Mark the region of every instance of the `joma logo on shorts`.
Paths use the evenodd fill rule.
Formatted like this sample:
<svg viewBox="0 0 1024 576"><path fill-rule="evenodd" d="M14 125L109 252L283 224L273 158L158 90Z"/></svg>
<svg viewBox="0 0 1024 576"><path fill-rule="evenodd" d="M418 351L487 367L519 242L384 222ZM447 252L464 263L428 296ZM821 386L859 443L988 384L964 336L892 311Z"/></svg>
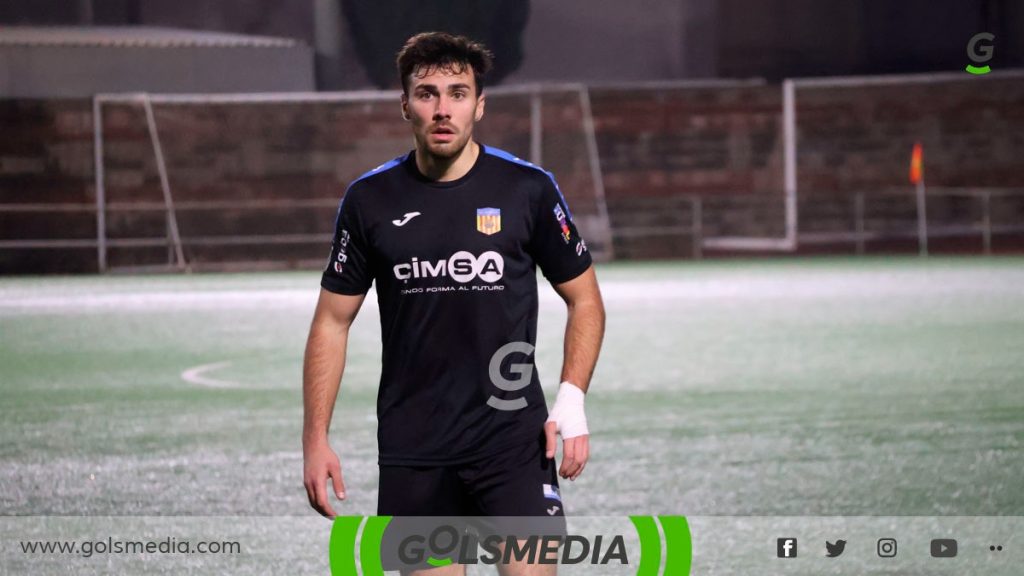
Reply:
<svg viewBox="0 0 1024 576"><path fill-rule="evenodd" d="M446 260L429 261L412 258L411 262L395 265L393 269L396 279L405 281L415 278L434 278L448 276L460 283L466 283L478 278L485 282L492 283L501 279L503 275L504 262L502 257L499 253L492 251L484 252L478 257L467 251L458 251Z"/></svg>

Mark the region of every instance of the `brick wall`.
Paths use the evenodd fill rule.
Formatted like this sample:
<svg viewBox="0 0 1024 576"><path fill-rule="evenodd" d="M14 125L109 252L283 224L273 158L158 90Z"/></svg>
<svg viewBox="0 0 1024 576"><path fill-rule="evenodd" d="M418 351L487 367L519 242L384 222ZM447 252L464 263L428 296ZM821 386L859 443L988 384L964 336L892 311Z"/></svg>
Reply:
<svg viewBox="0 0 1024 576"><path fill-rule="evenodd" d="M339 198L348 182L366 170L411 148L411 138L394 102L340 104L157 105L155 112L188 259L197 264L238 261L286 266L315 266L322 260ZM616 255L623 258L691 256L693 238L684 230L693 220L691 197L700 196L704 236L781 236L783 232L781 86L747 84L722 87L608 87L591 89L591 101ZM910 148L917 139L925 146L925 178L929 186L1024 187L1024 78L992 78L933 84L797 90L798 177L801 232L852 231L853 197L856 192L868 192L868 230L912 228L913 202L907 176ZM0 205L35 203L95 203L90 101L9 101L0 101ZM592 238L600 228L578 92L546 92L542 99L543 163L557 178L580 224ZM111 206L163 202L153 151L140 106L113 104L104 107L106 191ZM0 240L43 238L95 239L95 215L87 210L36 213L0 211ZM530 98L494 93L489 96L485 120L478 128L478 139L528 159L530 152ZM97 269L95 247L0 250L0 272L79 272ZM164 212L110 210L107 214L109 238L164 238L168 232ZM937 224L972 222L981 217L977 200L933 197L928 212ZM196 238L261 234L311 234L317 238L297 243L218 246ZM147 248L111 247L109 257L113 266L166 263L166 245ZM996 224L1024 224L1024 203L1018 198L993 198L993 219ZM210 211L197 209L196 202L229 201L245 205L273 201L315 201L317 205ZM614 231L654 225L677 231L649 237L627 237Z"/></svg>
<svg viewBox="0 0 1024 576"><path fill-rule="evenodd" d="M93 142L91 102L75 100L36 101L0 101L0 205L39 203L94 203ZM86 211L42 212L18 212L0 211L0 241L57 238L66 239L95 238L95 213ZM96 249L84 248L0 250L0 273L27 272L87 272L96 270Z"/></svg>
<svg viewBox="0 0 1024 576"><path fill-rule="evenodd" d="M908 180L910 152L915 141L921 141L924 152L924 174L927 187L1024 187L1024 79L970 79L936 84L911 84L840 88L797 88L798 167L801 231L848 231L853 227L853 195L859 191L867 193L865 209L875 230L914 220L913 188ZM957 197L929 197L929 217L936 225L965 224L979 220L980 202ZM1019 198L1002 198L992 204L994 221L1005 224L1024 224L1024 204Z"/></svg>
<svg viewBox="0 0 1024 576"><path fill-rule="evenodd" d="M592 90L593 109L613 235L618 228L632 228L647 225L645 214L652 203L649 197L676 198L693 195L702 197L704 236L749 235L779 236L783 233L781 193L782 148L780 130L781 90L776 86L752 85L731 87L681 88L609 88ZM693 236L683 233L653 236L616 238L616 254L622 257L658 256L663 257L690 256ZM690 227L692 220L691 206L675 204L664 207L659 223L663 226Z"/></svg>

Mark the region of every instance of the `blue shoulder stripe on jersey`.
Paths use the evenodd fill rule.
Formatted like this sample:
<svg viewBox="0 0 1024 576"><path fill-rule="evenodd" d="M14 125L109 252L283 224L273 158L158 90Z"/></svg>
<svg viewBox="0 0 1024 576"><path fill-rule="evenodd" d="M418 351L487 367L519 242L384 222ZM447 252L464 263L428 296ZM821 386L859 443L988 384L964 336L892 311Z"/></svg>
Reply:
<svg viewBox="0 0 1024 576"><path fill-rule="evenodd" d="M391 169L401 164L406 159L407 155L403 155L395 158L361 175L350 183L346 190L345 194L339 203L336 215L335 230L337 230L338 223L340 218L340 214L345 200L348 196L348 192L355 183L374 175Z"/></svg>
<svg viewBox="0 0 1024 576"><path fill-rule="evenodd" d="M551 181L555 188L563 205L565 206L569 220L572 220L572 214L567 202L558 185L552 173L539 166L515 156L506 151L489 146L485 146L485 152L510 162L531 168L539 171L546 175Z"/></svg>
<svg viewBox="0 0 1024 576"><path fill-rule="evenodd" d="M379 173L386 171L399 165L407 158L408 154L403 154L403 155L395 158L361 175L350 183L349 188L357 182Z"/></svg>

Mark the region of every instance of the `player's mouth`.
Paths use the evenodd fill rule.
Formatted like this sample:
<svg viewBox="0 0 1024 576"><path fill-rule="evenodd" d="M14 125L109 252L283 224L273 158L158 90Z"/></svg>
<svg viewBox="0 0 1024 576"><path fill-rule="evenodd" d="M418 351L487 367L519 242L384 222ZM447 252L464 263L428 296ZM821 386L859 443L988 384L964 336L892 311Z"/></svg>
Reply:
<svg viewBox="0 0 1024 576"><path fill-rule="evenodd" d="M430 135L436 140L442 142L449 142L455 139L455 132L452 128L444 126L439 126L430 131Z"/></svg>

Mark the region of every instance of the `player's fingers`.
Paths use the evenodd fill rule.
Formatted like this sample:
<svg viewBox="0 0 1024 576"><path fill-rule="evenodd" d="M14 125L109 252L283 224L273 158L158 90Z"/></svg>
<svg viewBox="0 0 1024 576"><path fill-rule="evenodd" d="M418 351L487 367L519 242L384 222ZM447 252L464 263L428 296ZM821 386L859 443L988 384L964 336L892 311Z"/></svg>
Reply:
<svg viewBox="0 0 1024 576"><path fill-rule="evenodd" d="M546 422L544 428L546 439L546 458L550 459L554 458L557 445L557 424L554 422Z"/></svg>
<svg viewBox="0 0 1024 576"><path fill-rule="evenodd" d="M570 480L573 481L579 477L582 473L584 469L586 464L582 463L576 472L574 476L570 477Z"/></svg>
<svg viewBox="0 0 1024 576"><path fill-rule="evenodd" d="M314 491L309 481L304 482L304 487L306 491L307 495L308 501L311 507L316 508L316 502L315 498Z"/></svg>
<svg viewBox="0 0 1024 576"><path fill-rule="evenodd" d="M589 435L584 435L576 439L578 440L577 447L577 454L576 458L579 463L579 467L570 478L570 480L574 480L580 476L589 458Z"/></svg>
<svg viewBox="0 0 1024 576"><path fill-rule="evenodd" d="M316 480L315 488L316 503L315 507L320 514L332 520L336 515L330 504L326 489L327 479L326 475Z"/></svg>
<svg viewBox="0 0 1024 576"><path fill-rule="evenodd" d="M333 486L336 497L340 500L345 500L345 488L341 469L340 466L333 467L329 470L329 474L333 482Z"/></svg>
<svg viewBox="0 0 1024 576"><path fill-rule="evenodd" d="M560 469L560 475L564 478L569 478L569 471L575 469L576 442L576 438L564 439L563 437L563 457Z"/></svg>
<svg viewBox="0 0 1024 576"><path fill-rule="evenodd" d="M584 452L584 447L586 440L586 436L580 436L572 439L574 442L574 460L573 465L567 472L569 479L574 480L579 473L585 463L583 458Z"/></svg>

